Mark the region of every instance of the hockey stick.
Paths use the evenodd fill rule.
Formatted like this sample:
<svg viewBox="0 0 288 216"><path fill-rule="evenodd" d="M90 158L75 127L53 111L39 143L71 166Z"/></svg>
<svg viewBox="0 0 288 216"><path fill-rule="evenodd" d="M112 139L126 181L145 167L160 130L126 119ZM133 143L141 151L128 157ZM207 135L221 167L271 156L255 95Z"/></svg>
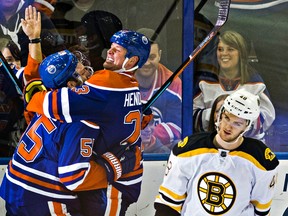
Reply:
<svg viewBox="0 0 288 216"><path fill-rule="evenodd" d="M143 105L143 112L147 111L147 110L159 97L169 86L175 78L177 78L184 70L204 48L211 40L217 33L223 25L224 25L228 18L229 11L231 0L221 0L220 2L217 21L214 27L210 32L204 39L195 49L189 56L178 68L169 78L153 96L149 99L147 103Z"/></svg>
<svg viewBox="0 0 288 216"><path fill-rule="evenodd" d="M194 11L194 14L198 14L205 4L206 4L207 0L202 0L198 5Z"/></svg>
<svg viewBox="0 0 288 216"><path fill-rule="evenodd" d="M5 77L10 78L10 79L13 83L18 94L21 95L22 95L22 88L20 83L18 79L14 73L13 72L6 60L1 51L0 53L0 68L3 69L3 70L7 76Z"/></svg>
<svg viewBox="0 0 288 216"><path fill-rule="evenodd" d="M155 41L161 31L163 27L166 23L174 10L175 9L177 5L180 0L174 0L173 4L171 6L163 18L161 22L155 31L150 40L153 42Z"/></svg>

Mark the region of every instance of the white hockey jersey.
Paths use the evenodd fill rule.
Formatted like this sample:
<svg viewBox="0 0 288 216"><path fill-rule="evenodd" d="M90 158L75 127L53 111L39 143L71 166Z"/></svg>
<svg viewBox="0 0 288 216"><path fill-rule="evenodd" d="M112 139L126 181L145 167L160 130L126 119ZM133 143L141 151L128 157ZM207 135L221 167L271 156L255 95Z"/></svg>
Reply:
<svg viewBox="0 0 288 216"><path fill-rule="evenodd" d="M187 137L176 145L171 153L166 169L164 179L155 202L156 216L171 216L175 215L196 216L219 215L232 216L237 216L268 215L269 213L276 182L277 174L277 169L279 162L274 153L264 144L260 141L246 137L240 147L230 151L216 148L213 143L213 139L217 133L199 133L194 135Z"/></svg>
<svg viewBox="0 0 288 216"><path fill-rule="evenodd" d="M219 83L219 81L208 78L204 79L205 76L203 76L197 87L193 101L193 113L194 127L196 132L203 131L207 131L211 112L211 108L215 99L219 96L225 94L230 94L242 88L243 88L252 93L259 95L260 99L260 117L254 122L253 126L253 130L248 131L245 135L253 138L260 139L264 140L265 131L267 131L272 124L275 119L275 110L270 98L269 94L262 78L258 75L254 75L251 79L251 81L242 85L238 84L228 91L224 86Z"/></svg>

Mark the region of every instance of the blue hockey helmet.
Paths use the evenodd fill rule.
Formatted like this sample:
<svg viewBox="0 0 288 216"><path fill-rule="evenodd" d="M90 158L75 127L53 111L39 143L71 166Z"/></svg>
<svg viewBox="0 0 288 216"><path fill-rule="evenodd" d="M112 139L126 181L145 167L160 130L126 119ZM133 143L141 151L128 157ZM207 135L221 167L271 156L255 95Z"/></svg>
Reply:
<svg viewBox="0 0 288 216"><path fill-rule="evenodd" d="M150 43L148 38L144 35L135 31L127 30L120 30L113 35L110 40L111 43L115 43L120 45L124 47L127 51L126 58L130 58L134 56L138 56L139 60L137 64L139 69L140 68L144 65L148 58L150 53Z"/></svg>
<svg viewBox="0 0 288 216"><path fill-rule="evenodd" d="M79 79L79 74L77 74L76 69L78 61L75 55L71 53L71 52L67 50L64 50L50 55L45 58L40 65L39 69L40 75L44 85L49 88L55 89L58 88L65 87L67 84L67 80L72 79Z"/></svg>

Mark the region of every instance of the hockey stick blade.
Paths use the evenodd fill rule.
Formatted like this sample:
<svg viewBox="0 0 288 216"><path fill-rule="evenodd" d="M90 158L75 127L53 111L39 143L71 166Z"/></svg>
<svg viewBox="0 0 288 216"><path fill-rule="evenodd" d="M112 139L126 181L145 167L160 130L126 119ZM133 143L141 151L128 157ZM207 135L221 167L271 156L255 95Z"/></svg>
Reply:
<svg viewBox="0 0 288 216"><path fill-rule="evenodd" d="M168 79L160 88L143 106L143 112L147 111L147 110L159 97L170 85L174 79L178 77L184 70L195 58L208 44L226 22L228 18L229 11L231 0L221 0L220 2L217 20L215 25L213 29L210 32L204 39L195 49L189 56L178 68Z"/></svg>

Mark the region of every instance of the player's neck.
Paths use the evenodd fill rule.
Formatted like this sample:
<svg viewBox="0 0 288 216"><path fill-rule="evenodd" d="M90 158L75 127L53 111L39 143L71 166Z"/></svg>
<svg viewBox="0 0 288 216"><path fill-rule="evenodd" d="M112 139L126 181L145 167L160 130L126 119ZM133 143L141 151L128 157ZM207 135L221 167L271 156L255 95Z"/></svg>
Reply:
<svg viewBox="0 0 288 216"><path fill-rule="evenodd" d="M243 140L243 136L239 136L234 140L230 142L227 142L222 139L219 134L217 134L214 139L213 141L214 145L218 148L222 148L228 150L232 150L238 148L242 143L244 139Z"/></svg>

